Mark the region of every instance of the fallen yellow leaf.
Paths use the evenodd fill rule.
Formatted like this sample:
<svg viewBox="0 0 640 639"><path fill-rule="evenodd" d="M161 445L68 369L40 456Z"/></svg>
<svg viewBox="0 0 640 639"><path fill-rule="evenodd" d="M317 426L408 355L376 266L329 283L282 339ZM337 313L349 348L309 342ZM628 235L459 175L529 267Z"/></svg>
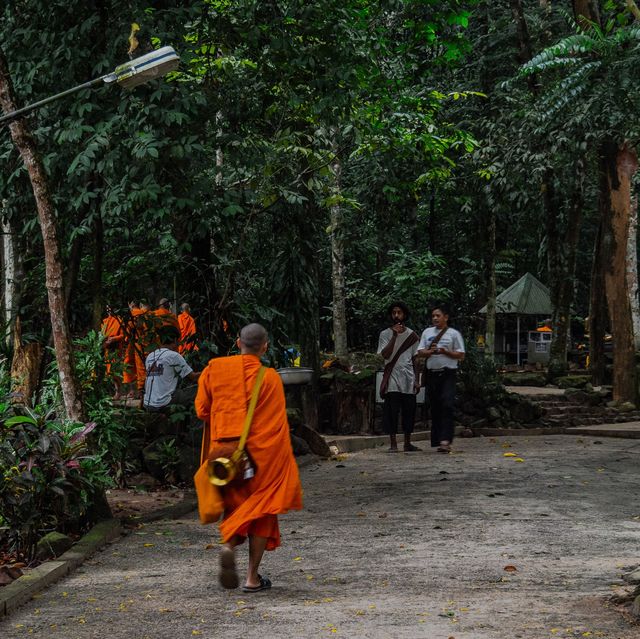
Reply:
<svg viewBox="0 0 640 639"><path fill-rule="evenodd" d="M156 545L153 543L146 543L142 545L144 546L143 547L149 548L147 547L153 547Z"/></svg>
<svg viewBox="0 0 640 639"><path fill-rule="evenodd" d="M295 561L301 561L302 559L302 557L296 557L292 560Z"/></svg>
<svg viewBox="0 0 640 639"><path fill-rule="evenodd" d="M510 452L505 452L507 453L503 453L503 457L516 457L517 455L516 453Z"/></svg>
<svg viewBox="0 0 640 639"><path fill-rule="evenodd" d="M514 459L514 462L523 462L526 461L522 458L519 458L519 457Z"/></svg>

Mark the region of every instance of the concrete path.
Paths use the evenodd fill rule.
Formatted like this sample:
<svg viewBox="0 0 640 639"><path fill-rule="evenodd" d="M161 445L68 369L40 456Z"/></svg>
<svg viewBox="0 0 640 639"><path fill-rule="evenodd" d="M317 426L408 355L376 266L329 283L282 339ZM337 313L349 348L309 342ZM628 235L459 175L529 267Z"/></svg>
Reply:
<svg viewBox="0 0 640 639"><path fill-rule="evenodd" d="M210 547L213 529L200 526L194 516L147 525L112 545L0 624L0 638L10 639L34 636L50 639L239 638L253 639L327 637L494 639L592 637L637 639L640 631L603 603L619 583L622 570L640 563L639 441L556 436L552 437L484 438L456 441L457 454L446 456L429 451L405 455L369 450L303 469L306 509L282 519L283 547L265 558L263 573L273 578L274 590L251 595L220 590L216 584L217 547ZM245 548L239 552L241 566L247 565Z"/></svg>

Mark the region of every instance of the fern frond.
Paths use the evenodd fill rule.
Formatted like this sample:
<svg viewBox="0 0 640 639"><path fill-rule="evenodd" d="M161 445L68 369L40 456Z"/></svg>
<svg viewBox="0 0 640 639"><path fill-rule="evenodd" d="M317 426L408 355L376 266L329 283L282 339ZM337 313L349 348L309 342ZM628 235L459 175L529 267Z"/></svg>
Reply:
<svg viewBox="0 0 640 639"><path fill-rule="evenodd" d="M527 76L536 73L541 73L553 69L577 64L581 64L585 61L581 58L575 57L565 57L561 58L556 58L540 63L534 68L521 69L521 76Z"/></svg>
<svg viewBox="0 0 640 639"><path fill-rule="evenodd" d="M555 119L557 114L588 90L590 86L586 79L588 75L600 68L601 64L598 60L585 65L557 83L551 92L542 99L539 104L540 111L539 116L543 122L548 122Z"/></svg>
<svg viewBox="0 0 640 639"><path fill-rule="evenodd" d="M537 72L537 67L541 64L563 57L592 52L597 46L597 42L590 36L586 34L575 34L564 39L552 46L544 50L521 67L521 72L528 73Z"/></svg>

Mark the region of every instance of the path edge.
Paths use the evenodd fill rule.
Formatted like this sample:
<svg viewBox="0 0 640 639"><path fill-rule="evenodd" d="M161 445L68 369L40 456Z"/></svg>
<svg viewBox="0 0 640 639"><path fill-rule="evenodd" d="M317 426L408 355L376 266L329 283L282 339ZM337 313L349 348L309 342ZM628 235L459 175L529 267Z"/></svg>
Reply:
<svg viewBox="0 0 640 639"><path fill-rule="evenodd" d="M124 527L183 516L197 509L197 502L194 491L189 491L181 502L151 512L139 517L114 518L101 521L91 528L73 547L58 558L45 562L6 586L0 588L0 621L4 619L35 595L74 571L96 552L108 544L117 540L126 532Z"/></svg>
<svg viewBox="0 0 640 639"><path fill-rule="evenodd" d="M56 559L45 562L17 579L0 590L0 620L2 620L41 591L72 572L97 551L109 543L119 538L122 532L122 522L117 519L109 519L98 523L87 533L69 550Z"/></svg>

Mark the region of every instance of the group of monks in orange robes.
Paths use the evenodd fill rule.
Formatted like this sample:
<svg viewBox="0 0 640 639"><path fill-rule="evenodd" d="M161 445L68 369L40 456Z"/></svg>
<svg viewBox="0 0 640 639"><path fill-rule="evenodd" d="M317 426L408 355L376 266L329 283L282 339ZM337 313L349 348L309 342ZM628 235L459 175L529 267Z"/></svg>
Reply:
<svg viewBox="0 0 640 639"><path fill-rule="evenodd" d="M107 305L107 317L102 321L101 330L105 338L103 345L105 350L106 374L113 381L115 388L115 400L121 396L123 384L129 387L128 396L139 398L143 395L146 376L145 357L159 346L158 331L168 325L180 330L180 354L196 350L195 338L197 329L188 304L183 304L181 308L182 312L177 316L171 311L169 299L164 298L159 301L158 309L152 310L148 304L135 301L129 302L129 317L123 318L118 316Z"/></svg>

